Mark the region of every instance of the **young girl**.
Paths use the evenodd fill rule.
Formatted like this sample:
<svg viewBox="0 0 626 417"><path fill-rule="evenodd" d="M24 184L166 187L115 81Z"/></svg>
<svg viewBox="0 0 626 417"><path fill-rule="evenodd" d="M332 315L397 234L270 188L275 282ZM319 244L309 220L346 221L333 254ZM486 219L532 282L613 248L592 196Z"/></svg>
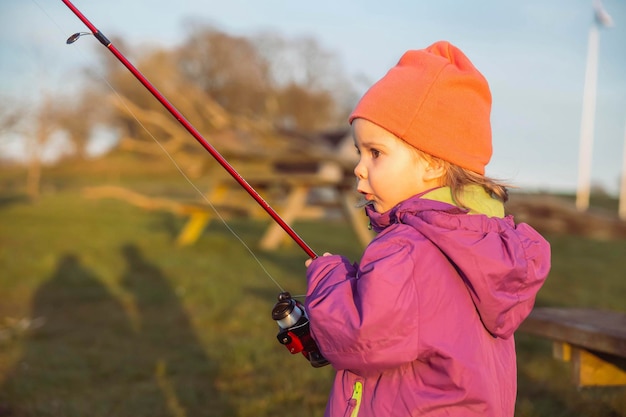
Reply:
<svg viewBox="0 0 626 417"><path fill-rule="evenodd" d="M507 198L506 187L484 176L485 168L492 154L490 119L491 96L487 82L460 50L446 42L438 42L425 49L407 51L396 65L364 95L349 118L360 160L354 171L357 178L358 190L368 202L366 209L371 225L378 233L366 249L359 264L353 264L341 256L328 254L306 262L308 287L305 305L310 319L311 335L337 372L325 416L450 416L511 417L514 413L516 390L516 358L513 333L531 311L537 293L550 269L550 245L527 224L515 225L511 216L505 216L503 205Z"/></svg>

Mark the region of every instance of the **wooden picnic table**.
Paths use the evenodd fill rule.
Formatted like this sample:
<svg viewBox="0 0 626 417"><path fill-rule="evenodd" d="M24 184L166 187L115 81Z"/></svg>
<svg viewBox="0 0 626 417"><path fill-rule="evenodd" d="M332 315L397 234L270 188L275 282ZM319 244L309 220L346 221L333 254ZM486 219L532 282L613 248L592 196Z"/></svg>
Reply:
<svg viewBox="0 0 626 417"><path fill-rule="evenodd" d="M337 209L350 224L360 243L365 246L373 236L363 209L357 207L358 199L353 171L356 159L346 157L337 149L329 149L321 146L314 149L260 149L256 147L251 149L227 149L221 153L236 169L239 174L246 180L279 215L287 224L292 225L297 220L314 218L319 219L327 215L330 209ZM225 208L232 206L244 207L254 217L271 219L268 215L236 181L221 169L213 169L213 181L206 195L212 205ZM202 210L196 210L188 215L188 219L177 239L178 245L189 245L195 242L215 215L209 206ZM267 250L275 250L281 243L290 241L289 235L275 222L271 220L260 241L260 247ZM328 198L321 198L319 194L324 195Z"/></svg>
<svg viewBox="0 0 626 417"><path fill-rule="evenodd" d="M543 307L534 309L521 326L520 331L546 338L553 341L553 354L555 358L571 363L574 382L578 387L626 385L626 313L596 309Z"/></svg>

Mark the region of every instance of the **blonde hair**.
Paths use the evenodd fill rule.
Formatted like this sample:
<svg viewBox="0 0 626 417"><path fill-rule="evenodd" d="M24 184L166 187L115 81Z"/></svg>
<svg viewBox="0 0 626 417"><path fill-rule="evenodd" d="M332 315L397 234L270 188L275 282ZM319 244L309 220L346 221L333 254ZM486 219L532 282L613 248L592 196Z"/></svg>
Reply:
<svg viewBox="0 0 626 417"><path fill-rule="evenodd" d="M458 166L440 158L433 156L414 147L409 145L409 147L417 153L417 156L433 163L440 164L443 168L444 174L441 178L441 186L447 186L451 188L452 197L456 204L463 208L468 208L463 204L462 197L465 186L476 185L481 186L491 197L495 198L504 203L508 200L508 191L509 185L499 180L493 179Z"/></svg>
<svg viewBox="0 0 626 417"><path fill-rule="evenodd" d="M464 187L470 185L480 185L488 194L504 203L508 200L508 185L502 182L460 167L443 160L445 168L445 173L442 179L445 186L449 186L454 200L462 206L462 192Z"/></svg>

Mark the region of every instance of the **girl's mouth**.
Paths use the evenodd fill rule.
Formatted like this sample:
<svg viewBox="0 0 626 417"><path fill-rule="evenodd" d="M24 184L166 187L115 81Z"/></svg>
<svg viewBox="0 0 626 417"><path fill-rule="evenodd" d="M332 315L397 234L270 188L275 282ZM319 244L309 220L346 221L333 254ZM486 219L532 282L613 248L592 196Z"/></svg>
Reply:
<svg viewBox="0 0 626 417"><path fill-rule="evenodd" d="M361 195L357 204L358 207L364 207L369 204L374 204L374 195L372 194L367 193L359 191Z"/></svg>

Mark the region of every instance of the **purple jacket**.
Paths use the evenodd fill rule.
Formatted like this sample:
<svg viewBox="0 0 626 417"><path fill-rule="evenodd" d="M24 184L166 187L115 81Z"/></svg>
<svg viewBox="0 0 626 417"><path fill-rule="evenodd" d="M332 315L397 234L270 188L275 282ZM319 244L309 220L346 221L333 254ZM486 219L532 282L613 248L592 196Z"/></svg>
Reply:
<svg viewBox="0 0 626 417"><path fill-rule="evenodd" d="M379 214L368 207L367 212L378 235L367 247L359 264L352 264L342 256L335 255L316 258L307 270L308 288L305 305L310 319L311 333L323 354L337 371L325 415L358 417L415 416L452 416L513 417L516 397L516 358L513 334L532 309L536 294L547 276L550 266L550 245L527 224L515 225L512 216L504 218L473 215L448 203L421 198L416 196L401 203L387 213Z"/></svg>

